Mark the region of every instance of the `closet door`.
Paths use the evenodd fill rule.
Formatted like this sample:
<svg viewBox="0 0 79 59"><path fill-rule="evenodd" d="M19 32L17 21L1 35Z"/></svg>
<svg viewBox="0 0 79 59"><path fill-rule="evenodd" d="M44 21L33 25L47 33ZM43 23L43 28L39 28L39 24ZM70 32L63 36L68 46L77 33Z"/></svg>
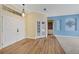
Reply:
<svg viewBox="0 0 79 59"><path fill-rule="evenodd" d="M24 23L23 18L19 16L8 11L4 10L3 15L3 47L9 46L10 45L16 42L25 38L24 35L25 37L24 28L25 30L24 26Z"/></svg>
<svg viewBox="0 0 79 59"><path fill-rule="evenodd" d="M12 15L8 15L10 14L6 11L4 11L5 14L3 16L3 37L4 35L3 39L3 43L4 47L8 46L9 45L13 43L11 42L15 42L14 41L17 37L16 38L17 34L16 31L17 33L17 21Z"/></svg>
<svg viewBox="0 0 79 59"><path fill-rule="evenodd" d="M37 37L40 38L47 36L46 35L46 22L44 21L37 21Z"/></svg>

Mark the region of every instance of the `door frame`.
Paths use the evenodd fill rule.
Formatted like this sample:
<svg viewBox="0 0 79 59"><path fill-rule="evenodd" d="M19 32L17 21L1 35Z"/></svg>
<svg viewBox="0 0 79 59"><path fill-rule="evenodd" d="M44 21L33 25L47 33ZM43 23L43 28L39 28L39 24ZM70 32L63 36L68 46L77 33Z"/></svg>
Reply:
<svg viewBox="0 0 79 59"><path fill-rule="evenodd" d="M49 34L49 31L47 35L53 35L55 25L55 21L53 20L48 20L47 23L50 21L51 22L53 22L52 27L53 27L52 30L52 34ZM50 30L48 28L46 29ZM48 26L48 24L46 25Z"/></svg>

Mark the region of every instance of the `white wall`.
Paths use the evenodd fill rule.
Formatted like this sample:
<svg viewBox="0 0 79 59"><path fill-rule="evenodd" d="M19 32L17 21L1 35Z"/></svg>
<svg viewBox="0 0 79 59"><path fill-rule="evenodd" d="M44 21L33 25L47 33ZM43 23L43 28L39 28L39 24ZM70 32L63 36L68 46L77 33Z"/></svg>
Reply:
<svg viewBox="0 0 79 59"><path fill-rule="evenodd" d="M74 37L66 36L62 36L56 35L56 37L64 50L67 54L77 54L78 53L79 55L79 37Z"/></svg>
<svg viewBox="0 0 79 59"><path fill-rule="evenodd" d="M1 22L2 23L1 13L0 13L0 47L1 47L1 28L2 28ZM0 11L1 12L1 11Z"/></svg>
<svg viewBox="0 0 79 59"><path fill-rule="evenodd" d="M27 38L31 38L34 39L44 37L47 37L47 16L44 14L43 14L36 12L32 12L28 13L25 17L25 21L26 31ZM45 26L45 34L42 35L42 33L38 38L37 33L37 21L41 21L40 22L44 21L45 23L44 28ZM41 27L42 29L42 26ZM42 32L42 31L41 30L41 32ZM43 36L43 35L44 35L45 36Z"/></svg>
<svg viewBox="0 0 79 59"><path fill-rule="evenodd" d="M3 11L3 47L5 47L11 44L16 42L17 41L21 40L21 39L25 38L25 34L24 30L25 32L24 23L24 19L23 18L19 16L4 10ZM19 31L20 32L17 32L17 28Z"/></svg>
<svg viewBox="0 0 79 59"><path fill-rule="evenodd" d="M0 5L0 49L2 46L2 22L3 24L2 19L2 5Z"/></svg>

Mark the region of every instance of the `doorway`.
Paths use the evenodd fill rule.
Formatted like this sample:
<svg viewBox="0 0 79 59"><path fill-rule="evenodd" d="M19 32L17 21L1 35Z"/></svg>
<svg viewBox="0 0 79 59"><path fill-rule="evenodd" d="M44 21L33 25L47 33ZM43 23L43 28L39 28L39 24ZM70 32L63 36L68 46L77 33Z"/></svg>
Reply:
<svg viewBox="0 0 79 59"><path fill-rule="evenodd" d="M53 35L53 31L54 25L53 20L48 20L48 35Z"/></svg>

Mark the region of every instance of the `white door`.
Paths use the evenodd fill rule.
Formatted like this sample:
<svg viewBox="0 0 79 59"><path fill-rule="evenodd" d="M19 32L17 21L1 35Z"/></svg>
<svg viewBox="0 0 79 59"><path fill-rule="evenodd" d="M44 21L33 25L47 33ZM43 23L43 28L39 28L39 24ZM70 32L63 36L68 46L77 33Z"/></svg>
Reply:
<svg viewBox="0 0 79 59"><path fill-rule="evenodd" d="M46 22L44 21L37 21L37 37L39 38L47 36L46 35Z"/></svg>
<svg viewBox="0 0 79 59"><path fill-rule="evenodd" d="M17 16L19 15L15 16L15 14L13 14L7 11L4 11L3 20L3 37L4 35L3 40L3 47L5 47L14 43L24 38L24 30L23 19L19 17Z"/></svg>
<svg viewBox="0 0 79 59"><path fill-rule="evenodd" d="M41 36L45 37L46 35L46 22L45 21L41 21Z"/></svg>
<svg viewBox="0 0 79 59"><path fill-rule="evenodd" d="M17 23L16 22L17 20L12 17L13 16L7 15L6 12L4 16L3 14L3 37L4 35L3 39L3 43L4 47L12 43L12 41L14 41L16 37L16 34L15 34L17 30L17 26L16 28Z"/></svg>

